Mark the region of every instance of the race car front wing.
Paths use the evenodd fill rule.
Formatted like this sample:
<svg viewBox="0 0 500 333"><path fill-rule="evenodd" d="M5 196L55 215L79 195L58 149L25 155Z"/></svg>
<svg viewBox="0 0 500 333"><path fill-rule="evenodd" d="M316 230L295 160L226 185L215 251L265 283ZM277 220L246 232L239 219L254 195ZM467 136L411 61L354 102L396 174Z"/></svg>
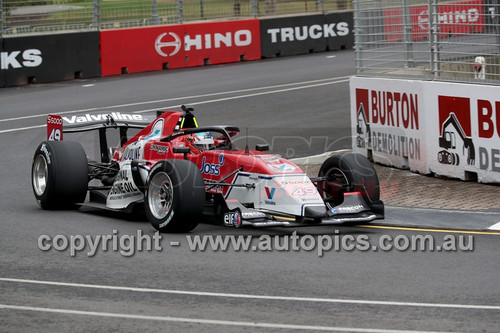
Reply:
<svg viewBox="0 0 500 333"><path fill-rule="evenodd" d="M328 203L325 205L327 209L326 216L319 218L310 218L299 216L289 216L279 215L271 211L262 211L244 207L242 204L235 200L227 201L229 211L225 213L224 222L226 226L238 227L242 226L263 227L293 227L314 226L333 225L348 224L367 223L377 219L384 219L384 213L383 206L379 207L371 207L368 205L360 192L346 192L344 195L344 203L331 208Z"/></svg>

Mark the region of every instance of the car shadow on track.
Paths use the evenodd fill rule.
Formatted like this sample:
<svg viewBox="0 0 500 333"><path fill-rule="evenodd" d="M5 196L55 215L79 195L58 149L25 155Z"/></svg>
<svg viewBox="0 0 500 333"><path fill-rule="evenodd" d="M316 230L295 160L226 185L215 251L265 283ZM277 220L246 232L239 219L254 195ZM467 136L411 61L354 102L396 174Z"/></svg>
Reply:
<svg viewBox="0 0 500 333"><path fill-rule="evenodd" d="M217 224L214 216L206 215L200 221L199 225L189 234L198 235L219 235L223 236L228 235L259 236L263 235L278 236L287 236L295 234L299 236L308 235L343 235L347 234L351 235L377 233L366 229L361 229L355 226L346 224L346 225L313 226L295 227L280 227L258 228L247 226L237 228L224 226ZM103 210L87 207L81 207L80 212L93 216L122 221L126 223L134 223L149 224L145 212L139 209L130 213Z"/></svg>

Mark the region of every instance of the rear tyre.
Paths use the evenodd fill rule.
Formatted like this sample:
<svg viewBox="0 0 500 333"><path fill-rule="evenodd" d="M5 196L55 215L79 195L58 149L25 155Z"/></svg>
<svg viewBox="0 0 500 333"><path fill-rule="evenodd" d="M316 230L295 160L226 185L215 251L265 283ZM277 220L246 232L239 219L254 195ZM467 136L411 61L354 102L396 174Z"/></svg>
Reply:
<svg viewBox="0 0 500 333"><path fill-rule="evenodd" d="M78 142L70 141L47 141L41 143L35 152L32 165L32 170L31 174L33 191L38 204L44 209L62 209L79 208L76 204L84 202L88 187L88 179L87 158L84 150Z"/></svg>
<svg viewBox="0 0 500 333"><path fill-rule="evenodd" d="M337 155L328 158L322 165L319 172L319 177L326 177L328 182L335 187L341 188L345 191L354 192L359 191L369 205L378 204L380 200L380 188L377 174L373 166L369 160L362 155L353 153ZM342 202L343 196L335 197L330 196L327 188L323 195L325 202L330 202L336 205Z"/></svg>
<svg viewBox="0 0 500 333"><path fill-rule="evenodd" d="M194 229L198 224L204 210L205 192L204 181L199 170L195 164L185 160L165 160L159 162L155 165L150 173L146 186L145 197L145 211L148 219L154 228L162 232L188 232Z"/></svg>

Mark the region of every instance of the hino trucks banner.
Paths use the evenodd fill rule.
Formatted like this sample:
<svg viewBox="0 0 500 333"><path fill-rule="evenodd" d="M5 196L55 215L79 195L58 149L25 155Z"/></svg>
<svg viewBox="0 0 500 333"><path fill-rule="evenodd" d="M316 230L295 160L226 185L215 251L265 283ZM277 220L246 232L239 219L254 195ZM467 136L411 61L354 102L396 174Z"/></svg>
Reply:
<svg viewBox="0 0 500 333"><path fill-rule="evenodd" d="M262 57L286 56L304 54L329 50L350 49L354 46L353 16L353 12L342 12L325 15L314 15L267 19L261 19L260 24Z"/></svg>
<svg viewBox="0 0 500 333"><path fill-rule="evenodd" d="M259 20L255 19L245 20L199 23L104 31L100 33L101 49L102 76L160 70L165 69L198 66L260 59L260 43Z"/></svg>
<svg viewBox="0 0 500 333"><path fill-rule="evenodd" d="M483 0L472 0L468 1L458 1L442 2L438 5L436 19L439 25L440 38L447 38L456 35L467 34L475 32L479 33L485 30L485 17L484 10ZM426 3L425 5L414 5L410 6L409 11L411 26L411 33L413 41L420 41L428 39L429 29L429 7ZM403 20L403 11L402 7L384 8L384 20L386 41L400 41L404 39L403 34L404 27Z"/></svg>

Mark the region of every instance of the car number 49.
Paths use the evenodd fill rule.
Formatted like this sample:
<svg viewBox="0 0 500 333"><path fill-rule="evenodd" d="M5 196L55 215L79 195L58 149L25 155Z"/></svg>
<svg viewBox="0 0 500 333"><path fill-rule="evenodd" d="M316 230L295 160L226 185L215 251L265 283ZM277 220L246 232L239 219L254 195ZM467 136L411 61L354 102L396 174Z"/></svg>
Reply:
<svg viewBox="0 0 500 333"><path fill-rule="evenodd" d="M49 141L60 141L61 139L61 133L60 129L53 129L50 134L49 137Z"/></svg>

